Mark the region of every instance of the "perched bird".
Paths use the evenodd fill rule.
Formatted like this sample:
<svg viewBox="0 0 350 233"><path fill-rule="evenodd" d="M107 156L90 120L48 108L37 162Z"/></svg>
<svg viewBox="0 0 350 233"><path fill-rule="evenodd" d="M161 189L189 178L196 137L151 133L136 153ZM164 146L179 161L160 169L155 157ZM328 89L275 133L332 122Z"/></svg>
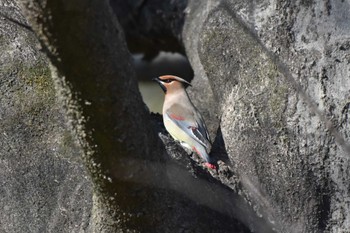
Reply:
<svg viewBox="0 0 350 233"><path fill-rule="evenodd" d="M211 144L206 126L201 115L192 103L185 89L185 87L192 84L179 77L170 75L165 75L152 79L158 82L165 94L165 98L163 106L163 121L166 129L173 138L178 141L184 146L195 152L206 161L206 166L212 169L216 169L216 167L213 163L214 161L209 155L211 148Z"/></svg>

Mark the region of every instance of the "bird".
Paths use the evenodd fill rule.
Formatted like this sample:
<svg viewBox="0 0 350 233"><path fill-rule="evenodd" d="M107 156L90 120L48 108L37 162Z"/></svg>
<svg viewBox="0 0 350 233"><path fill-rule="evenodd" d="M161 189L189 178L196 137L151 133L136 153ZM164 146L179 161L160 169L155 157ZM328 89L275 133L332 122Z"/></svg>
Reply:
<svg viewBox="0 0 350 233"><path fill-rule="evenodd" d="M205 165L211 169L216 169L213 158L209 155L212 146L210 140L207 128L203 119L200 113L192 103L187 93L185 88L192 85L185 80L177 76L171 75L164 75L152 79L157 82L165 93L164 103L162 111L163 115L163 122L166 129L171 136L183 146L198 154L206 162Z"/></svg>

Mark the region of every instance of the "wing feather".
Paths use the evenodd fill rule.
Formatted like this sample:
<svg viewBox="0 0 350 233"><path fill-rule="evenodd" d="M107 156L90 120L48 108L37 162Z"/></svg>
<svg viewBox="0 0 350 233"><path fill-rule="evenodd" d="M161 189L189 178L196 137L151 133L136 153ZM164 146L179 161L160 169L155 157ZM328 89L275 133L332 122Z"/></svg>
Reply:
<svg viewBox="0 0 350 233"><path fill-rule="evenodd" d="M191 115L191 120L185 118L177 115L172 112L170 108L166 113L168 118L172 121L180 128L193 138L199 143L205 147L208 152L208 154L211 149L211 144L210 142L208 133L204 122L202 118L199 114L196 114L196 116ZM190 114L190 111L187 113Z"/></svg>

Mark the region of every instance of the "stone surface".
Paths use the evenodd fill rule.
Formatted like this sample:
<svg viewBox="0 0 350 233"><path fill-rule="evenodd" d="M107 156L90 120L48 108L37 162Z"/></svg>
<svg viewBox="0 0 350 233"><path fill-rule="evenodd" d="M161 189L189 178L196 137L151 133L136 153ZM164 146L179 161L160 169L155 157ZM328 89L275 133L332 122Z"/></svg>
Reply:
<svg viewBox="0 0 350 233"><path fill-rule="evenodd" d="M90 214L92 205L92 196L91 183L83 166L80 159L81 153L66 127L62 111L57 103L48 65L45 57L38 51L39 45L33 33L25 27L27 25L14 1L1 0L0 5L0 48L1 52L0 57L0 194L0 232L84 232L89 231Z"/></svg>
<svg viewBox="0 0 350 233"><path fill-rule="evenodd" d="M277 232L340 232L350 228L349 146L350 126L349 122L350 90L349 74L350 46L348 41L350 32L349 3L345 1L287 1L279 2L270 0L248 1L223 1L172 1L172 9L165 5L159 5L170 11L164 10L161 15L171 12L176 19L163 18L164 22L173 22L160 27L172 27L165 30L182 43L194 70L193 87L188 89L196 105L204 114L214 144L213 155L220 160L218 173L209 173L200 166L201 161L193 155L189 158L160 128L160 135L175 163L186 169L182 170L170 163L167 169L170 188L175 194L170 196L166 203L173 203L176 198L178 205L171 205L173 218L155 220L170 225L167 229L188 231L198 225L197 231L205 232L207 224L221 232L241 231L249 232L242 224L257 232L271 232L273 226ZM55 99L45 59L37 52L35 37L19 24L26 24L12 1L2 0L0 5L2 14L0 44L1 50L6 52L1 54L0 144L1 198L0 230L12 232L41 232L46 231L69 232L90 231L91 184L80 161L80 152L66 128L62 112ZM141 13L151 18L146 24L153 20L151 1L132 1ZM154 31L144 28L143 37ZM7 18L19 20L15 22Z"/></svg>
<svg viewBox="0 0 350 233"><path fill-rule="evenodd" d="M265 0L256 2L238 1L224 1L190 2L183 34L186 51L195 73L194 83L198 85L197 89L206 89L210 86L217 101L222 133L228 156L233 164L234 170L241 179L243 187L259 212L274 223L279 232L338 232L342 229L349 229L349 174L345 172L349 167L349 146L344 143L349 141L349 124L347 120L349 112L350 84L347 74L349 70L349 18L346 14L350 3L330 1L326 3L305 1L297 2L278 2ZM201 108L213 110L212 104L202 103Z"/></svg>

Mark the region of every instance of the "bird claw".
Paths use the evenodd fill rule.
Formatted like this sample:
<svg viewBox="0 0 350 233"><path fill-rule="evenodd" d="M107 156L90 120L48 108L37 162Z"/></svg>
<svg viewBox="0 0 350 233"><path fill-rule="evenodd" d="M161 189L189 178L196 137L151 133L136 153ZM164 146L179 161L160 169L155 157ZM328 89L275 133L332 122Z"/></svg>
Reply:
<svg viewBox="0 0 350 233"><path fill-rule="evenodd" d="M206 166L211 169L216 170L216 166L212 164L208 163L205 163Z"/></svg>

